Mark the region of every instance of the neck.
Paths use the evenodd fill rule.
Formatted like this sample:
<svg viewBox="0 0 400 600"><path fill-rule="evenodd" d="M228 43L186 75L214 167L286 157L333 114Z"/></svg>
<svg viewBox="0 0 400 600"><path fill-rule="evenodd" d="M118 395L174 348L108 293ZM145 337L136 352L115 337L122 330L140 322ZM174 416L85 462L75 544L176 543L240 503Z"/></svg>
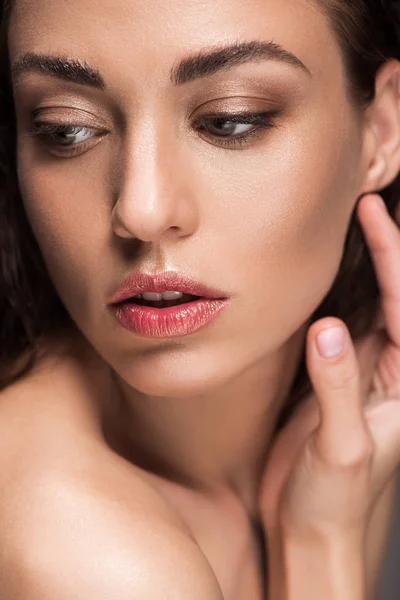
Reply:
<svg viewBox="0 0 400 600"><path fill-rule="evenodd" d="M218 389L212 389L209 393L185 398L176 398L145 395L130 387L114 373L111 398L105 406L103 419L105 438L113 449L141 468L188 487L210 493L230 492L236 496L249 512L256 512L259 483L279 414L288 396L300 359L306 333L305 328L296 333L285 345Z"/></svg>

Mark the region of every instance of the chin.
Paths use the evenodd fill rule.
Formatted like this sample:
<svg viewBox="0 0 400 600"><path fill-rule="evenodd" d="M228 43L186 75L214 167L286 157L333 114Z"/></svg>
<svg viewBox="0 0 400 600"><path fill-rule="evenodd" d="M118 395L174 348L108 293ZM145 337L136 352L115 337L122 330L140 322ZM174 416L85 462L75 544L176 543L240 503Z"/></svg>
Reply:
<svg viewBox="0 0 400 600"><path fill-rule="evenodd" d="M216 361L206 363L196 362L191 366L177 359L163 364L156 365L156 361L152 363L141 360L134 360L130 366L125 364L122 369L120 364L113 372L128 386L140 393L149 396L181 398L187 398L205 395L225 384L236 375L230 371L224 371L223 365Z"/></svg>

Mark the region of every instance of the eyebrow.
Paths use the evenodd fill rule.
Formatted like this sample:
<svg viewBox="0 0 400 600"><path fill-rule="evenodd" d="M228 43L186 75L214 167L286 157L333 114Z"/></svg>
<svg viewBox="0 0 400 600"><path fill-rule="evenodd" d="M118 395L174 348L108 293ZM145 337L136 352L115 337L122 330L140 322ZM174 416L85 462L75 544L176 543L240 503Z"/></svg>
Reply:
<svg viewBox="0 0 400 600"><path fill-rule="evenodd" d="M220 48L214 50L201 52L194 56L182 60L171 72L171 81L177 86L196 79L212 75L219 71L227 70L245 63L269 60L277 60L303 70L311 76L310 71L299 58L278 44L271 42L252 41L248 42L236 43Z"/></svg>
<svg viewBox="0 0 400 600"><path fill-rule="evenodd" d="M54 76L60 79L66 80L73 83L84 85L104 90L106 87L105 81L98 71L89 66L86 62L68 58L31 53L27 53L18 59L11 67L11 76L14 81L18 80L23 73L36 72Z"/></svg>
<svg viewBox="0 0 400 600"><path fill-rule="evenodd" d="M249 62L258 62L268 60L280 61L302 70L312 77L310 71L299 58L278 44L271 42L252 41L232 44L214 49L200 52L195 55L185 58L172 68L170 75L171 82L177 86L227 70ZM105 80L98 70L91 67L88 63L76 59L32 53L26 53L11 66L11 75L15 82L23 73L36 72L47 74L76 84L84 85L103 90L107 88Z"/></svg>

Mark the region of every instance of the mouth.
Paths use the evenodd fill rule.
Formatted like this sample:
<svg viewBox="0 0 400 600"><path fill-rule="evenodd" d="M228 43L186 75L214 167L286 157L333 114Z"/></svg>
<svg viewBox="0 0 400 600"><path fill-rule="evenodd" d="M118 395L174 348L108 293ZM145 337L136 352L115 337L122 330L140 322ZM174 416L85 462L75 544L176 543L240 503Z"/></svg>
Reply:
<svg viewBox="0 0 400 600"><path fill-rule="evenodd" d="M187 336L203 328L212 322L228 305L227 299L209 298L175 291L161 293L147 292L126 298L112 306L114 315L121 325L126 329L140 336L150 338L169 338Z"/></svg>
<svg viewBox="0 0 400 600"><path fill-rule="evenodd" d="M129 302L129 303L154 308L169 308L183 304L190 304L202 300L215 300L226 299L226 295L220 290L214 289L202 283L198 282L176 272L168 272L152 275L141 272L136 272L128 276L115 293L109 298L107 303L113 305Z"/></svg>
<svg viewBox="0 0 400 600"><path fill-rule="evenodd" d="M152 308L163 309L191 303L201 299L201 297L189 294L181 294L181 297L171 298L163 298L161 294L155 294L155 293L151 296L160 296L153 299L143 298L143 294L129 298L122 303L134 304L140 306L144 306Z"/></svg>

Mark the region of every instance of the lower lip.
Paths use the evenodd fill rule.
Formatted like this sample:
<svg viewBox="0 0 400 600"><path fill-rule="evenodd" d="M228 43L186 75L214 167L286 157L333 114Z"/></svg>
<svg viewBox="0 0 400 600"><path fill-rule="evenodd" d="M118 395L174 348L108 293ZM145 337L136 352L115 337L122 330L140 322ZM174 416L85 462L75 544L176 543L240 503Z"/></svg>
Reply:
<svg viewBox="0 0 400 600"><path fill-rule="evenodd" d="M201 299L174 307L159 309L128 302L112 306L112 308L117 319L124 328L145 337L154 338L166 338L187 336L210 324L227 305L227 299L211 299L201 298Z"/></svg>

